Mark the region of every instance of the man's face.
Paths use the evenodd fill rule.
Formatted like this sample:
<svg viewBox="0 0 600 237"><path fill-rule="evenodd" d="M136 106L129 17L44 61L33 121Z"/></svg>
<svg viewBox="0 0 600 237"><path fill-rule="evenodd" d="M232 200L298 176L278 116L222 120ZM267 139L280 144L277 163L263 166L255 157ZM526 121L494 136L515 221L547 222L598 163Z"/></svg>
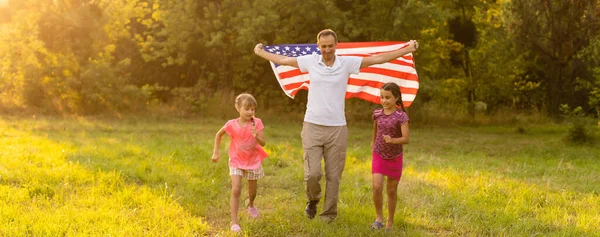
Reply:
<svg viewBox="0 0 600 237"><path fill-rule="evenodd" d="M328 61L333 59L335 54L337 44L334 36L332 35L329 35L325 36L321 36L318 43L318 46L321 52L324 61Z"/></svg>

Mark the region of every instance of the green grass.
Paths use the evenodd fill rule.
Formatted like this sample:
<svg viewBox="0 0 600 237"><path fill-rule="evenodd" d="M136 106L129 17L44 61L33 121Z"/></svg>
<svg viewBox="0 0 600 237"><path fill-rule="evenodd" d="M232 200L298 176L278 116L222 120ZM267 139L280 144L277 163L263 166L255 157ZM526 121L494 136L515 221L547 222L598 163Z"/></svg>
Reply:
<svg viewBox="0 0 600 237"><path fill-rule="evenodd" d="M479 126L446 128L412 126L411 143L406 146L404 173L400 185L395 227L390 233L370 231L369 226L375 216L371 198L370 149L371 124L351 122L347 163L341 186L339 217L332 223L306 219L303 212L305 200L303 181L302 151L299 137L301 121L280 123L274 119L265 119L268 157L264 163L266 177L259 181L257 203L262 217L256 220L249 218L244 208L240 209L241 225L246 236L550 236L600 236L600 200L599 193L600 147L597 143L574 146L564 142L568 127L558 125L531 125L522 135L512 127ZM229 211L230 181L226 160L228 137L220 149L225 158L215 165L210 160L215 133L226 121L210 119L183 119L129 118L122 120L83 118L31 118L5 117L0 119L0 236L229 236ZM248 191L244 187L242 201Z"/></svg>

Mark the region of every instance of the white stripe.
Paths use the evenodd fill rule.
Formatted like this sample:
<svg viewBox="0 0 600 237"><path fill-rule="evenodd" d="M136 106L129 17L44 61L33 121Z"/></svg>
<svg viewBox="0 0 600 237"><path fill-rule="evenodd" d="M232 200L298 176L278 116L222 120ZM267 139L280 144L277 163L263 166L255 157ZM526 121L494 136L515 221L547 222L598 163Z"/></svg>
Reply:
<svg viewBox="0 0 600 237"><path fill-rule="evenodd" d="M278 68L280 67L276 67L274 63L270 61L269 61L271 66L276 78L278 79L276 80L280 80L280 79L278 72Z"/></svg>
<svg viewBox="0 0 600 237"><path fill-rule="evenodd" d="M281 80L278 73L274 63L272 62L270 62L270 64L277 80L277 81L281 82ZM290 94L287 90L284 89L283 84L279 83L281 88L287 96L293 99L294 97L294 96Z"/></svg>
<svg viewBox="0 0 600 237"><path fill-rule="evenodd" d="M290 66L282 65L278 65L280 66L276 67L279 72L282 73L294 70L299 70L298 68Z"/></svg>
<svg viewBox="0 0 600 237"><path fill-rule="evenodd" d="M406 73L410 73L416 75L416 69L413 67L396 64L390 63L385 63L383 64L377 64L367 67L370 68L376 68L392 70Z"/></svg>
<svg viewBox="0 0 600 237"><path fill-rule="evenodd" d="M384 46L363 47L357 48L350 48L336 49L336 53L339 54L369 54L373 53L391 51L399 49L403 47L409 43L407 42L403 44L396 44ZM410 55L412 54L408 54L406 55Z"/></svg>
<svg viewBox="0 0 600 237"><path fill-rule="evenodd" d="M286 85L301 82L309 81L309 77L306 73L306 75L300 75L293 77L288 78L281 80L279 80L279 83L282 85Z"/></svg>
<svg viewBox="0 0 600 237"><path fill-rule="evenodd" d="M419 87L419 82L410 80L401 79L393 77L385 76L380 74L368 73L360 73L356 75L353 75L349 78L352 78L371 81L382 82L380 83L394 82L400 85L401 87L418 89Z"/></svg>

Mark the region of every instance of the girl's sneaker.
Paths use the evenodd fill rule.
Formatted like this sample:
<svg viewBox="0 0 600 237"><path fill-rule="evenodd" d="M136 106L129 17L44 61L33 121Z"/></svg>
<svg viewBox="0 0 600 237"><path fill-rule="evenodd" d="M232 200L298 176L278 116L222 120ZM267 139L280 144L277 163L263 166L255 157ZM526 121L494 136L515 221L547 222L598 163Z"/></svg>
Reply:
<svg viewBox="0 0 600 237"><path fill-rule="evenodd" d="M255 207L248 207L248 212L250 216L250 217L255 218L257 218L259 215L258 209Z"/></svg>
<svg viewBox="0 0 600 237"><path fill-rule="evenodd" d="M232 232L236 232L236 233L241 231L241 227L237 224L235 224L231 226L231 230Z"/></svg>

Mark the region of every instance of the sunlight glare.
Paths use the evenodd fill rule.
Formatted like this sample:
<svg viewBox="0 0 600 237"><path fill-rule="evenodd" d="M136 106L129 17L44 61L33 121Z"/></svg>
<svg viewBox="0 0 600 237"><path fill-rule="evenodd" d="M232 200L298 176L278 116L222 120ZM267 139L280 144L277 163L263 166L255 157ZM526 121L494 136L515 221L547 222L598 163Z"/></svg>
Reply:
<svg viewBox="0 0 600 237"><path fill-rule="evenodd" d="M8 1L10 0L0 0L0 8L7 7L8 5Z"/></svg>

